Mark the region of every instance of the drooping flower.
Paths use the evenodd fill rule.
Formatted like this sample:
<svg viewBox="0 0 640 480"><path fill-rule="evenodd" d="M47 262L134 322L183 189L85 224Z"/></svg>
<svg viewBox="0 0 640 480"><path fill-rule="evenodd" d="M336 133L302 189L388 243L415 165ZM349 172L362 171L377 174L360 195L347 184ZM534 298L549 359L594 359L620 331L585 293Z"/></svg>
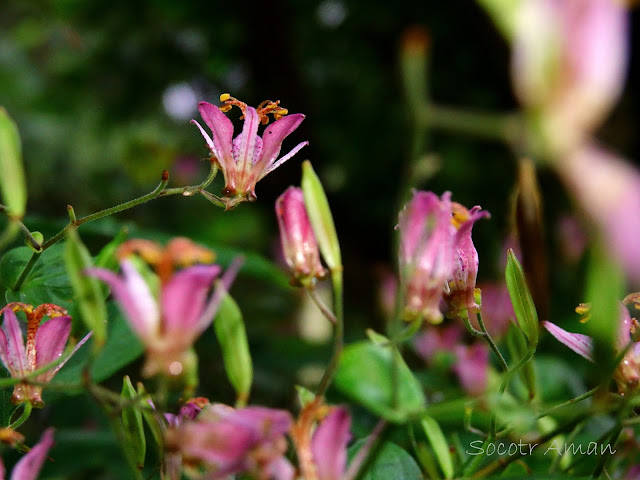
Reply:
<svg viewBox="0 0 640 480"><path fill-rule="evenodd" d="M230 268L211 296L208 295L222 268L216 265L191 265L195 263L213 259L213 254L185 239L175 239L163 249L152 242L136 240L124 243L120 251L122 277L108 270L99 268L88 269L87 273L100 279L109 285L115 298L125 313L132 329L145 345L147 357L143 372L146 377L161 373L178 376L191 368L193 361L191 348L198 337L212 322L218 307L236 272L237 267ZM155 267L160 284L157 296L130 259L124 258L134 251ZM186 267L175 274L174 270L176 266Z"/></svg>
<svg viewBox="0 0 640 480"><path fill-rule="evenodd" d="M10 373L13 378L22 378L39 369L60 359L67 343L71 329L71 319L63 308L52 304L44 304L35 308L31 305L20 303L10 303L1 310L4 319L0 335L0 359ZM29 401L34 407L43 407L42 395L42 386L32 385L26 381L15 385L12 397L12 402L17 404ZM82 344L92 335L88 334L76 346L69 356L52 368L34 377L33 381L39 383L48 383ZM27 338L25 343L19 321L15 312L23 311L27 318ZM41 324L42 319L47 315L49 320Z"/></svg>
<svg viewBox="0 0 640 480"><path fill-rule="evenodd" d="M595 145L590 144L578 149L557 165L559 174L591 219L596 223L603 234L607 244L611 246L614 255L629 276L640 282L640 252L636 240L640 225L640 171L621 159Z"/></svg>
<svg viewBox="0 0 640 480"><path fill-rule="evenodd" d="M524 0L520 2L515 25L512 64L512 72L516 93L521 101L537 119L543 138L553 155L561 155L568 152L592 132L605 118L621 93L628 59L629 21L627 12L622 3L614 0Z"/></svg>
<svg viewBox="0 0 640 480"><path fill-rule="evenodd" d="M48 428L43 434L39 442L26 454L17 462L11 474L10 480L36 480L45 461L49 450L52 446L54 441L53 437L54 431L52 428ZM0 458L0 480L4 480L6 473L4 465Z"/></svg>
<svg viewBox="0 0 640 480"><path fill-rule="evenodd" d="M405 317L409 319L422 317L433 323L439 323L443 318L439 305L446 283L451 276L453 265L453 236L451 232L451 222L452 210L449 192L444 193L441 199L432 192L419 191L414 193L414 197L399 214L400 246L400 275L405 292Z"/></svg>
<svg viewBox="0 0 640 480"><path fill-rule="evenodd" d="M315 466L315 471L317 476L317 480L342 480L346 469L347 459L347 445L351 437L350 430L351 420L348 412L345 408L337 407L332 409L325 419L321 421L313 434L311 442L311 450Z"/></svg>
<svg viewBox="0 0 640 480"><path fill-rule="evenodd" d="M203 410L195 421L185 421L178 428L170 429L165 434L167 448L182 455L183 465L188 466L204 467L208 478L221 479L233 474L248 473L262 479L289 480L294 479L294 468L284 456L287 449L285 435L291 427L292 421L289 412L261 407L249 407L237 410L224 405L217 404L210 406Z"/></svg>
<svg viewBox="0 0 640 480"><path fill-rule="evenodd" d="M201 116L212 132L211 138L196 120L191 120L200 130L211 152L212 160L217 162L224 175L225 185L223 192L228 210L240 202L256 200L255 189L256 183L296 154L301 149L309 143L301 142L287 154L278 159L282 143L300 124L306 117L302 114L287 115L288 111L279 106L279 102L265 101L256 108L251 107L227 94L222 94L219 101L226 103L221 109L207 102L200 102L198 106ZM223 112L229 111L234 106L240 107L244 121L242 132L233 139L233 124ZM270 113L276 121L264 130L262 137L258 136L258 125L268 123Z"/></svg>
<svg viewBox="0 0 640 480"><path fill-rule="evenodd" d="M479 307L475 300L476 281L479 261L477 252L472 240L472 229L475 222L482 218L490 218L490 213L482 211L480 206L475 206L470 211L460 204L453 202L452 207L453 214L451 228L454 233L454 255L453 272L448 281L445 297L449 307L449 315L454 317L459 315L464 309L474 313Z"/></svg>
<svg viewBox="0 0 640 480"><path fill-rule="evenodd" d="M280 231L280 235L284 256L293 274L293 281L307 287L313 287L317 279L323 279L326 275L326 271L321 264L320 260L318 243L308 217L304 202L304 196L301 188L289 187L276 201L275 209Z"/></svg>
<svg viewBox="0 0 640 480"><path fill-rule="evenodd" d="M640 342L635 342L626 353L619 364L614 374L615 379L621 392L637 388L640 384ZM587 360L593 361L593 341L589 336L581 334L569 332L554 324L547 321L542 321L543 325L556 339ZM629 343L631 340L635 322L631 319L628 309L624 304L620 304L620 310L617 341L616 342L616 348L618 352L622 351ZM586 304L581 304L583 310Z"/></svg>

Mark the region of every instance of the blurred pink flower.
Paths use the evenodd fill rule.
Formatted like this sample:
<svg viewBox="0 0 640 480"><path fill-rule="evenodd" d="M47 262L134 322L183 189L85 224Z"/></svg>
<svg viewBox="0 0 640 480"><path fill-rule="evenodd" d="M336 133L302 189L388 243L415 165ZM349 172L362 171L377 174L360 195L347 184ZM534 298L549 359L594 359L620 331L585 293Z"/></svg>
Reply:
<svg viewBox="0 0 640 480"><path fill-rule="evenodd" d="M436 355L441 352L452 353L457 345L461 344L464 331L462 327L458 324L452 324L444 327L434 328L428 328L422 333L416 336L414 342L414 346L418 354L430 365L431 365Z"/></svg>
<svg viewBox="0 0 640 480"><path fill-rule="evenodd" d="M345 472L347 461L347 445L351 437L350 432L351 419L346 409L341 407L337 407L332 410L316 429L311 440L311 449L313 456L317 476L317 480L342 480Z"/></svg>
<svg viewBox="0 0 640 480"><path fill-rule="evenodd" d="M30 305L18 303L10 303L1 310L4 319L0 335L0 359L10 373L13 378L21 378L61 358L71 332L71 319L62 308L52 304L44 304L34 308ZM12 397L13 404L28 402L37 407L42 407L44 403L41 396L43 387L26 383L20 383L15 385ZM34 377L34 381L42 383L48 383L78 349L91 336L91 332L79 342L69 356L56 366ZM25 343L19 322L13 310L24 311L27 317L27 338ZM45 315L51 319L41 325L41 321Z"/></svg>
<svg viewBox="0 0 640 480"><path fill-rule="evenodd" d="M579 219L572 215L566 214L559 218L556 224L556 236L557 236L561 254L566 261L571 264L578 262L587 248L588 238L587 234L580 223Z"/></svg>
<svg viewBox="0 0 640 480"><path fill-rule="evenodd" d="M587 145L573 153L557 166L560 175L582 207L602 232L615 257L628 275L636 281L640 281L640 248L636 240L640 227L640 171L614 155L594 145Z"/></svg>
<svg viewBox="0 0 640 480"><path fill-rule="evenodd" d="M592 132L604 119L621 94L628 60L628 14L621 2L614 0L523 0L518 12L513 45L512 72L516 93L520 100L537 118L548 148L556 155L567 153Z"/></svg>
<svg viewBox="0 0 640 480"><path fill-rule="evenodd" d="M225 93L219 99L226 104L220 108L206 102L200 102L198 106L201 116L212 132L211 138L196 120L191 120L200 130L211 152L212 160L217 161L224 175L225 185L223 192L228 210L243 201L252 201L256 200L255 189L256 183L293 156L309 142L301 142L287 154L278 159L282 143L300 124L306 117L302 114L287 115L287 110L279 106L279 102L265 101L255 109ZM242 112L244 123L242 132L233 139L234 128L232 123L223 112L230 110L234 106L238 106ZM258 125L268 123L270 113L277 120L264 130L262 137L258 136Z"/></svg>
<svg viewBox="0 0 640 480"><path fill-rule="evenodd" d="M466 309L470 313L477 312L478 306L475 300L475 291L479 260L477 251L472 240L472 229L475 222L482 218L490 218L490 213L482 211L480 206L475 206L470 211L460 204L454 202L452 206L453 213L451 230L454 236L454 261L452 274L448 281L447 289L445 289L445 299L449 307L448 315L457 316Z"/></svg>
<svg viewBox="0 0 640 480"><path fill-rule="evenodd" d="M507 332L511 321L516 321L515 315L507 287L505 282L491 284L486 283L479 285L482 295L482 307L481 309L483 321L489 333L495 338L500 338ZM470 318L472 324L479 329L479 326L475 318Z"/></svg>
<svg viewBox="0 0 640 480"><path fill-rule="evenodd" d="M121 277L106 269L94 268L88 270L87 274L97 277L109 285L115 298L125 313L133 331L144 343L147 353L147 360L143 369L143 375L150 376L160 373L171 375L178 375L192 363L190 349L197 338L212 322L222 297L230 285L237 270L234 265L230 268L212 294L208 296L214 281L221 271L218 265L197 265L186 268L165 278L160 288L159 299L156 299L149 286L130 260L121 260ZM159 266L166 267L163 261Z"/></svg>
<svg viewBox="0 0 640 480"><path fill-rule="evenodd" d="M477 342L470 345L457 345L455 348L456 361L453 368L464 390L469 394L475 396L481 395L485 392L487 385L487 377L489 365L489 350L486 344Z"/></svg>
<svg viewBox="0 0 640 480"><path fill-rule="evenodd" d="M640 342L635 342L627 352L617 367L614 377L618 384L619 390L622 392L628 389L633 391L640 383ZM593 361L593 342L591 338L586 335L575 333L571 333L552 323L544 320L542 324L556 339L587 360ZM620 308L618 334L616 345L617 351L622 351L632 339L633 323L628 310L626 306L621 303Z"/></svg>
<svg viewBox="0 0 640 480"><path fill-rule="evenodd" d="M195 421L185 421L177 428L169 429L166 433L167 448L181 454L185 465L193 466L202 464L208 472L206 478L221 479L233 474L248 473L262 479L290 480L294 479L294 468L284 457L288 445L284 435L291 429L292 419L288 412L261 407L249 407L237 410L224 405L214 404L203 410Z"/></svg>
<svg viewBox="0 0 640 480"><path fill-rule="evenodd" d="M299 188L290 187L276 200L275 209L280 231L280 235L284 256L294 276L294 281L307 287L313 287L317 279L323 279L326 275L326 271L321 264L318 244L305 207L303 191Z"/></svg>
<svg viewBox="0 0 640 480"><path fill-rule="evenodd" d="M39 442L26 454L17 462L11 474L10 480L36 480L45 461L49 450L52 446L54 441L53 437L54 433L53 429L49 428L43 434ZM5 466L0 458L0 480L4 480L6 475Z"/></svg>
<svg viewBox="0 0 640 480"><path fill-rule="evenodd" d="M453 266L453 236L451 232L452 209L449 192L444 193L441 199L432 192L417 191L411 200L399 214L400 248L400 275L405 292L405 316L409 318L422 317L433 323L440 323L443 318L439 305L447 280L451 277Z"/></svg>

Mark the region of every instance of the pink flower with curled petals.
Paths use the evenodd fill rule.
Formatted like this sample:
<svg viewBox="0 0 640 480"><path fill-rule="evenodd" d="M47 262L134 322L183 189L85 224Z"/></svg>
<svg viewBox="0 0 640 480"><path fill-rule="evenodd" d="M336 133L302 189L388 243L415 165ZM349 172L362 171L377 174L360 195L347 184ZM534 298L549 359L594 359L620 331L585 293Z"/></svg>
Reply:
<svg viewBox="0 0 640 480"><path fill-rule="evenodd" d="M634 390L640 385L640 342L635 342L629 349L617 367L614 373L614 378L617 382L619 391ZM591 338L586 335L575 333L571 333L552 323L544 320L542 324L556 339L587 360L593 361L593 342ZM631 318L627 307L621 303L620 308L618 331L616 346L617 351L622 351L629 343L632 339L632 332L634 323Z"/></svg>
<svg viewBox="0 0 640 480"><path fill-rule="evenodd" d="M249 407L236 410L225 405L215 404L204 409L195 421L185 421L177 428L169 429L166 433L166 441L168 449L181 455L186 466L202 466L207 472L207 478L221 479L233 474L248 473L259 478L281 480L294 480L294 468L284 457L288 446L284 435L291 429L292 421L289 412L262 407Z"/></svg>
<svg viewBox="0 0 640 480"><path fill-rule="evenodd" d="M341 407L337 407L332 409L325 419L321 421L313 434L311 442L311 448L317 476L317 480L341 480L345 473L347 461L347 445L351 437L350 431L351 419L347 410Z"/></svg>
<svg viewBox="0 0 640 480"><path fill-rule="evenodd" d="M28 304L16 303L10 303L0 311L3 315L3 324L0 330L0 359L10 373L13 378L22 378L37 370L58 360L62 357L65 348L71 331L71 319L63 308L52 304L44 304L35 308ZM34 407L42 407L44 403L41 397L43 387L25 383L15 385L12 397L12 402L17 404L29 401ZM36 376L34 380L40 383L48 383L82 344L90 337L91 333L82 339L65 359L54 367ZM13 311L23 311L27 317L27 337L25 343L19 320ZM42 319L46 316L51 318L47 321L41 324Z"/></svg>
<svg viewBox="0 0 640 480"><path fill-rule="evenodd" d="M45 461L48 453L54 442L53 438L54 430L49 427L43 434L39 442L26 454L18 461L13 470L11 475L10 480L36 480ZM5 468L0 458L0 480L4 480L5 476Z"/></svg>
<svg viewBox="0 0 640 480"><path fill-rule="evenodd" d="M417 191L411 200L399 214L400 246L399 262L400 266L400 275L405 293L405 317L409 319L421 317L433 323L440 323L443 318L439 305L447 280L451 276L453 267L453 237L451 233L451 192L444 193L441 198L431 192Z"/></svg>
<svg viewBox="0 0 640 480"><path fill-rule="evenodd" d="M223 192L227 209L232 208L240 202L256 200L255 189L256 183L296 154L301 149L309 143L301 142L287 154L278 159L282 143L300 124L306 117L302 114L287 115L288 111L279 106L279 102L265 101L256 108L251 107L227 94L222 94L219 101L226 103L221 109L207 102L200 102L198 106L200 114L212 133L211 138L197 121L191 120L200 130L211 152L212 160L217 162L224 175L225 185ZM223 112L229 111L234 106L240 107L244 120L242 132L233 139L234 128L232 123ZM270 113L277 120L264 130L262 137L257 134L259 125L268 123Z"/></svg>
<svg viewBox="0 0 640 480"><path fill-rule="evenodd" d="M136 239L121 245L121 251L127 253L136 252L155 265L161 284L157 298L143 277L127 258L121 260L122 275L119 276L107 269L93 268L87 270L87 274L98 278L108 284L114 297L124 312L133 331L145 345L147 358L142 374L149 377L159 373L178 376L191 367L193 362L191 348L198 337L212 322L220 302L231 283L239 266L236 262L230 267L214 291L210 294L214 281L222 271L218 265L193 265L174 273L173 268L199 262L203 257L202 248L185 239L175 239L163 250L152 242L142 243ZM180 242L181 249L175 248L176 242ZM210 252L207 258L214 258Z"/></svg>
<svg viewBox="0 0 640 480"><path fill-rule="evenodd" d="M445 299L449 307L448 315L452 317L460 315L462 311L476 312L480 307L475 300L476 283L479 261L478 254L472 240L472 229L475 222L482 218L490 218L490 213L482 211L480 206L476 206L469 210L454 201L452 205L452 224L451 228L454 233L454 255L453 270L445 292Z"/></svg>
<svg viewBox="0 0 640 480"><path fill-rule="evenodd" d="M555 156L569 152L593 131L605 118L621 94L628 60L629 26L629 15L622 2L614 0L523 0L518 8L513 46L512 73L516 93L520 100L536 118L547 147Z"/></svg>
<svg viewBox="0 0 640 480"><path fill-rule="evenodd" d="M285 259L293 274L293 281L308 288L314 287L316 280L326 277L326 271L320 261L319 247L305 207L303 191L299 188L289 187L276 201L275 209L279 227L282 246Z"/></svg>

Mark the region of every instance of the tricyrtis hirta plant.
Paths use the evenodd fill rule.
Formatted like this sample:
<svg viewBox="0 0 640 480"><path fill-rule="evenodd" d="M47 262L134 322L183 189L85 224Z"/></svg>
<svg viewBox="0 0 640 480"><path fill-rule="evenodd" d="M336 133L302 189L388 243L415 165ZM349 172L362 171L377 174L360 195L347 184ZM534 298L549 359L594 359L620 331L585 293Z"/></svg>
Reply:
<svg viewBox="0 0 640 480"><path fill-rule="evenodd" d="M368 186L373 161L357 172L324 159L302 160L300 186L289 186L281 176L270 177L274 204L256 205L256 184L308 144L304 140L283 156L280 147L296 132L306 115L290 113L275 100L253 107L225 93L218 104L193 100L205 124L194 121L209 148L206 177L195 185L171 186L169 170L159 172L160 183L147 194L81 217L70 204L63 223L27 211L41 196L28 197L18 125L0 107L0 267L1 318L0 353L4 374L0 381L0 480L11 470L11 479L116 478L175 480L307 480L503 478L638 478L640 463L640 333L635 313L640 307L640 243L640 171L593 140L622 93L628 50L629 11L615 0L478 0L503 35L510 51L514 94L521 106L515 111L498 113L435 104L429 91L430 55L440 39L417 26L405 34L398 60L407 105L387 107L413 133L411 143L396 149L385 170L392 193ZM438 129L504 143L499 162L510 156L516 165L499 168L500 177L485 175L484 168L496 159L428 151ZM132 220L125 224L117 215L146 203L161 210L162 230ZM398 206L377 232L372 224L380 204ZM151 201L182 196L180 219L168 218L176 212ZM340 141L357 158L361 149L353 132ZM366 195L345 196L357 180L368 188ZM221 196L209 191L220 171L225 179ZM364 212L361 226L344 224L354 211ZM190 196L220 208L210 216ZM510 194L495 186L497 177L513 184ZM378 290L371 280L382 271L384 287ZM90 230L84 224L115 216ZM560 202L552 188L568 188ZM560 249L549 232L562 232ZM578 359L552 336L589 361ZM279 241L282 250L267 258ZM234 134L234 117L243 124ZM465 39L449 48L464 49ZM227 212L246 202L241 212Z"/></svg>

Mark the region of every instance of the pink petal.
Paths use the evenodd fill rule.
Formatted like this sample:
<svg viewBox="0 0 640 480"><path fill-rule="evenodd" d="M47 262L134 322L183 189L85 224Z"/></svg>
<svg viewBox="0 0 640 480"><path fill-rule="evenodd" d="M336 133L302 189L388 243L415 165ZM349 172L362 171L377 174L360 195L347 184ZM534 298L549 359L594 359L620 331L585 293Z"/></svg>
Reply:
<svg viewBox="0 0 640 480"><path fill-rule="evenodd" d="M543 321L542 324L556 339L587 360L593 361L592 352L592 339L586 335L568 332L554 324L547 321Z"/></svg>
<svg viewBox="0 0 640 480"><path fill-rule="evenodd" d="M244 261L244 257L238 255L232 262L222 276L201 315L198 324L197 331L200 332L205 330L211 323L215 317L220 304L225 295L229 290L236 276Z"/></svg>
<svg viewBox="0 0 640 480"><path fill-rule="evenodd" d="M346 408L335 408L319 425L313 435L311 443L311 448L318 476L318 480L341 480L345 471L347 458L347 444L350 439L350 428L351 420Z"/></svg>
<svg viewBox="0 0 640 480"><path fill-rule="evenodd" d="M37 331L35 337L36 359L36 368L42 367L58 359L62 354L66 345L71 329L71 317L67 316L63 316L51 319L40 326Z"/></svg>
<svg viewBox="0 0 640 480"><path fill-rule="evenodd" d="M266 168L262 174L260 175L259 179L263 178L291 158L300 150L309 144L308 140L300 143L284 156L279 159Z"/></svg>
<svg viewBox="0 0 640 480"><path fill-rule="evenodd" d="M237 167L240 172L250 172L254 164L259 158L255 158L256 148L261 146L262 140L257 136L258 128L260 124L260 119L255 108L247 106L244 112L244 119L243 130L233 142L233 157L236 161Z"/></svg>
<svg viewBox="0 0 640 480"><path fill-rule="evenodd" d="M302 114L292 114L284 117L268 126L265 130L262 136L263 144L263 149L261 163L266 171L275 161L279 154L284 139L297 129L306 116Z"/></svg>
<svg viewBox="0 0 640 480"><path fill-rule="evenodd" d="M278 480L294 480L295 470L291 463L285 458L281 456L270 462L266 469L266 474L271 478Z"/></svg>
<svg viewBox="0 0 640 480"><path fill-rule="evenodd" d="M0 457L0 480L5 480L6 471L2 460Z"/></svg>
<svg viewBox="0 0 640 480"><path fill-rule="evenodd" d="M182 336L186 343L190 343L199 332L197 329L200 317L204 309L208 293L214 280L221 270L217 265L200 265L187 268L175 274L167 284L163 287L161 300L163 312L163 326L166 336L176 335L176 340L180 341Z"/></svg>
<svg viewBox="0 0 640 480"><path fill-rule="evenodd" d="M108 284L114 297L124 311L134 332L145 342L149 341L159 327L159 314L157 304L149 288L142 277L129 261L125 260L121 264L123 276L119 277L109 270L98 268L90 268L85 272L89 275L94 276Z"/></svg>
<svg viewBox="0 0 640 480"><path fill-rule="evenodd" d="M36 480L47 456L49 450L53 444L53 438L54 430L50 428L43 433L40 442L35 445L16 465L11 476L11 480Z"/></svg>
<svg viewBox="0 0 640 480"><path fill-rule="evenodd" d="M199 102L198 107L199 111L203 119L211 130L213 135L212 142L214 148L212 148L213 152L221 163L224 165L233 159L232 153L233 125L229 118L215 106L207 102Z"/></svg>
<svg viewBox="0 0 640 480"><path fill-rule="evenodd" d="M93 331L91 331L82 338L75 346L72 350L67 356L50 374L49 379L53 377L68 361L78 350L84 343L86 343L93 333Z"/></svg>
<svg viewBox="0 0 640 480"><path fill-rule="evenodd" d="M28 367L23 337L19 322L14 312L10 309L4 309L4 320L0 334L0 343L1 357L3 362L13 377L22 377L27 373Z"/></svg>
<svg viewBox="0 0 640 480"><path fill-rule="evenodd" d="M489 354L488 347L484 344L476 343L470 346L460 345L455 348L455 352L457 359L454 370L459 379L461 384L465 391L472 395L482 395L486 389L489 363Z"/></svg>

